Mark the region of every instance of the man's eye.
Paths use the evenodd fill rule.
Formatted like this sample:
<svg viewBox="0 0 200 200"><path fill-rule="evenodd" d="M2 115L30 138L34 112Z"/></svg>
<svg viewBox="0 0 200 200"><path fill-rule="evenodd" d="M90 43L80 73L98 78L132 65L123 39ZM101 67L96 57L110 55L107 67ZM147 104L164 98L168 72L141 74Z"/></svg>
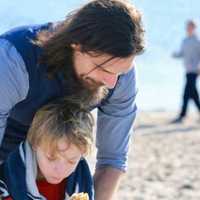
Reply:
<svg viewBox="0 0 200 200"><path fill-rule="evenodd" d="M119 73L117 73L109 71L104 68L101 68L102 71L111 75L116 75L117 76L121 74Z"/></svg>

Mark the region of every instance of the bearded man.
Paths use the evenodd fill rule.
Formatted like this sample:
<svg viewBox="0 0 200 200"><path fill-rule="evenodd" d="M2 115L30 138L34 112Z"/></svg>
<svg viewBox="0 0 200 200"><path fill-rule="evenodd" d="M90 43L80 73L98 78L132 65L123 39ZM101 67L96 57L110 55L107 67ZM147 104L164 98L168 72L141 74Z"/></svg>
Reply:
<svg viewBox="0 0 200 200"><path fill-rule="evenodd" d="M19 143L25 139L27 131L35 113L40 107L57 98L63 98L71 95L74 99L81 98L84 105L93 108L98 107L96 142L97 152L97 160L94 178L96 200L110 200L114 193L122 176L126 170L127 166L127 155L130 138L132 132L131 129L136 112L135 98L137 93L135 75L135 67L133 64L134 57L143 51L143 28L141 22L141 15L135 7L126 1L122 0L93 0L88 3L70 15L62 22L20 27L11 30L5 33L0 36L0 139L1 143L0 150L0 160L4 160L10 152L14 150Z"/></svg>

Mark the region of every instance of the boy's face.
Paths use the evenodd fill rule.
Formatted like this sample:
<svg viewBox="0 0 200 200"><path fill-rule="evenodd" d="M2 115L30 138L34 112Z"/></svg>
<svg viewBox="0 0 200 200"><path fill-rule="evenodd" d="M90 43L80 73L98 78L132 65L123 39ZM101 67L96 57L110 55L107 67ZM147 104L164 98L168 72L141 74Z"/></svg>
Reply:
<svg viewBox="0 0 200 200"><path fill-rule="evenodd" d="M35 148L36 154L37 163L38 163L39 172L41 176L45 178L47 182L53 184L57 184L70 175L75 169L82 156L82 153L80 149L73 144L69 144L65 139L60 139L57 144L58 148L58 152L56 155L52 155L50 148L49 151L41 147L37 147Z"/></svg>

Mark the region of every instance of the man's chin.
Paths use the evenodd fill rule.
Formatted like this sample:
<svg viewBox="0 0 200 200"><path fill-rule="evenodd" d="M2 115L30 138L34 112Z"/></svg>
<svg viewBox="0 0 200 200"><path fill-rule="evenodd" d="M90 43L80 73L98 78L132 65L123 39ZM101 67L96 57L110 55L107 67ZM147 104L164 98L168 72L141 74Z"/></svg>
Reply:
<svg viewBox="0 0 200 200"><path fill-rule="evenodd" d="M96 89L96 90L92 92L91 98L89 103L92 107L93 106L100 104L103 99L105 99L108 94L108 89L104 86L102 86Z"/></svg>
<svg viewBox="0 0 200 200"><path fill-rule="evenodd" d="M76 86L74 91L75 92L73 93L78 95L77 97L80 98L81 102L87 107L94 106L98 104L104 99L105 99L108 93L108 88L100 83L94 81L93 79L87 78L86 80L82 79L76 79ZM76 95L73 96L75 96L76 97Z"/></svg>

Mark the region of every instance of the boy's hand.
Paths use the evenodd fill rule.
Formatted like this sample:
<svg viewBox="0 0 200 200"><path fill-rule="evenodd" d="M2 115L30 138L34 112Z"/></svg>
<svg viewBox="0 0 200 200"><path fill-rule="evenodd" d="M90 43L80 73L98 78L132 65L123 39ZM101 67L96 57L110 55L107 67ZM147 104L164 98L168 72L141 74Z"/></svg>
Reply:
<svg viewBox="0 0 200 200"><path fill-rule="evenodd" d="M84 192L80 193L75 193L71 196L69 200L89 200L89 197L87 193L82 193Z"/></svg>

